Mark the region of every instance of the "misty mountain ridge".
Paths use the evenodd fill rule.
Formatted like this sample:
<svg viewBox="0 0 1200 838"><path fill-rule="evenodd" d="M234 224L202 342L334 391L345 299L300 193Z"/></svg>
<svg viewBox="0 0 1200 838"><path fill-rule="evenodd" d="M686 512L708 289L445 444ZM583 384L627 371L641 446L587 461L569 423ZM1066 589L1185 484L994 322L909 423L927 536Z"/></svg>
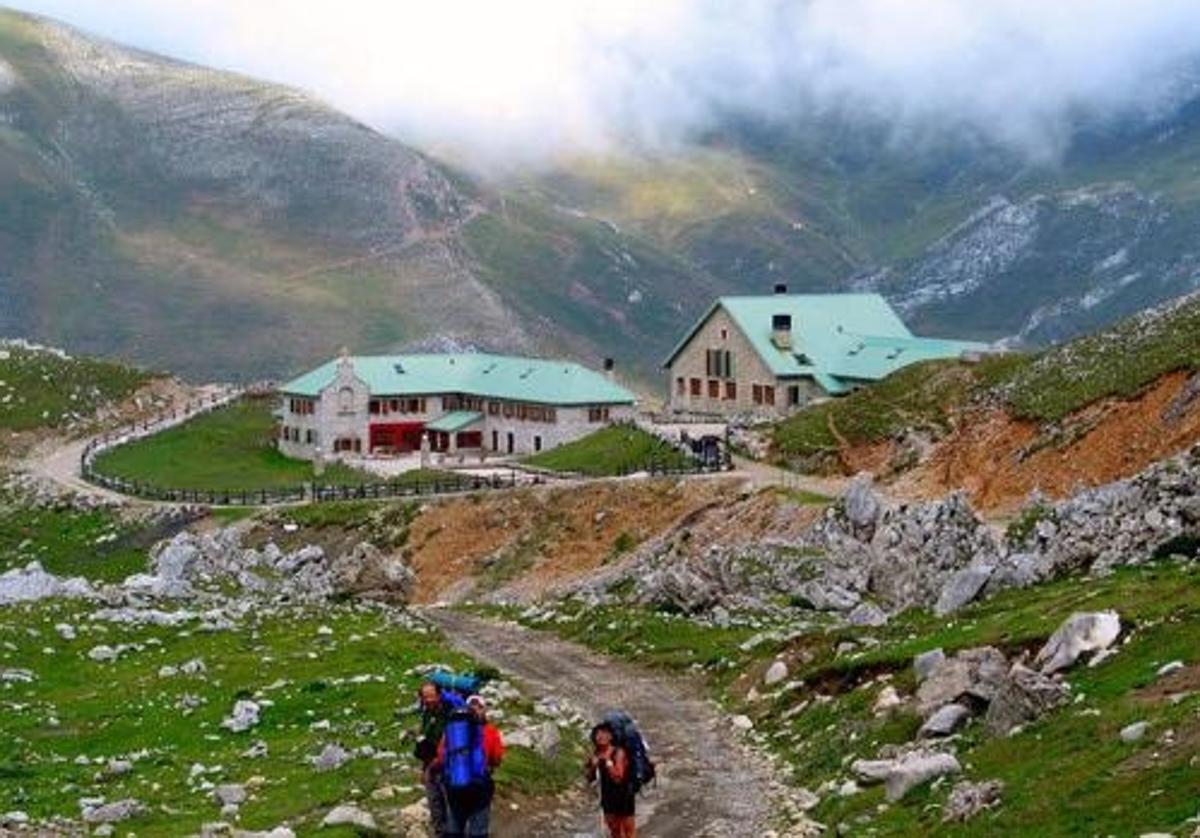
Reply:
<svg viewBox="0 0 1200 838"><path fill-rule="evenodd" d="M760 293L782 280L796 291L879 290L896 304L915 328L932 333L1033 345L1066 338L1200 286L1200 260L1193 243L1200 183L1200 111L1194 82L1182 77L1150 120L1139 114L1104 120L1085 112L1060 157L1047 163L971 134L953 140L909 136L838 113L800 124L730 116L693 147L649 155L577 155L555 164L491 177L469 173L470 160L448 166L295 90L124 48L41 19L0 10L0 333L32 337L90 353L120 355L195 376L284 376L347 345L364 352L446 344L519 352L564 353L593 364L609 354L645 383L676 338L718 293Z"/></svg>

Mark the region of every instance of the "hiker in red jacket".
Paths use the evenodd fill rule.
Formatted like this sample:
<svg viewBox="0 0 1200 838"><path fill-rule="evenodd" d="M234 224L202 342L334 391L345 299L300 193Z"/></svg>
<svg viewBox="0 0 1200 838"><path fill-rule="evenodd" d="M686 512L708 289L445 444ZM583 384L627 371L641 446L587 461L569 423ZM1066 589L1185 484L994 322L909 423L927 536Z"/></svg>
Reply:
<svg viewBox="0 0 1200 838"><path fill-rule="evenodd" d="M505 750L500 731L486 719L486 701L480 695L472 695L466 700L470 718L461 720L469 745L454 753L450 752L450 736L455 735L458 719L452 715L440 742L432 767L442 775L448 806L445 836L449 838L487 838L490 831L490 808L495 789L491 774L502 762Z"/></svg>
<svg viewBox="0 0 1200 838"><path fill-rule="evenodd" d="M606 825L612 838L635 838L636 832L635 807L636 794L634 789L630 756L625 749L615 743L615 733L612 726L605 721L592 728L591 739L594 751L586 766L586 772L589 782L599 780L601 805Z"/></svg>

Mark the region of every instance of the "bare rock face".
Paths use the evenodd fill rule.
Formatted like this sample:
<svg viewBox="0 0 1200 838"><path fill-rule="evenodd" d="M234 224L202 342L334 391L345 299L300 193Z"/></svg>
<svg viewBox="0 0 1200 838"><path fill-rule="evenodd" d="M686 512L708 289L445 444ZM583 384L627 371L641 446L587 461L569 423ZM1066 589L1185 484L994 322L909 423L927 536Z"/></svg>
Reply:
<svg viewBox="0 0 1200 838"><path fill-rule="evenodd" d="M1102 651L1110 647L1120 634L1121 627L1119 615L1113 611L1078 613L1071 616L1057 629L1037 655L1035 662L1044 674L1050 674L1069 668L1084 654Z"/></svg>

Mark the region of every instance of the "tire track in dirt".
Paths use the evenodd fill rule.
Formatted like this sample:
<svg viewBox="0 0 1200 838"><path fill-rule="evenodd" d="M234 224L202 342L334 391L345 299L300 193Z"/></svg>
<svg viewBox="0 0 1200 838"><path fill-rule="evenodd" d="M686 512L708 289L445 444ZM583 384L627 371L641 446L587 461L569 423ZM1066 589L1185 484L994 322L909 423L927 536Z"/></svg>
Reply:
<svg viewBox="0 0 1200 838"><path fill-rule="evenodd" d="M719 838L762 835L770 826L772 779L765 764L753 758L737 740L721 711L703 697L701 687L692 681L613 660L546 633L444 609L428 609L423 616L444 631L449 642L476 659L519 679L535 697L553 696L570 704L587 718L598 718L606 710L619 706L632 714L643 730L660 769L660 779L638 799L639 835L669 838ZM597 802L590 798L564 823L535 825L538 836L600 836ZM498 836L530 835L531 823L502 825Z"/></svg>

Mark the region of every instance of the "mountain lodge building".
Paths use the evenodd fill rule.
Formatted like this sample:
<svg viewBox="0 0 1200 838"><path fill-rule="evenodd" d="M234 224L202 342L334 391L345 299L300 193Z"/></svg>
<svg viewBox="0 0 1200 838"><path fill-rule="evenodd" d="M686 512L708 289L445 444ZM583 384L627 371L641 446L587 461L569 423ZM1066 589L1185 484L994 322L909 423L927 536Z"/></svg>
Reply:
<svg viewBox="0 0 1200 838"><path fill-rule="evenodd" d="M877 294L791 294L780 284L772 295L720 297L681 339L663 364L668 374L669 408L677 413L783 416L821 397L842 395L918 361L964 357L984 352L989 348L983 343L914 336L884 298Z"/></svg>

